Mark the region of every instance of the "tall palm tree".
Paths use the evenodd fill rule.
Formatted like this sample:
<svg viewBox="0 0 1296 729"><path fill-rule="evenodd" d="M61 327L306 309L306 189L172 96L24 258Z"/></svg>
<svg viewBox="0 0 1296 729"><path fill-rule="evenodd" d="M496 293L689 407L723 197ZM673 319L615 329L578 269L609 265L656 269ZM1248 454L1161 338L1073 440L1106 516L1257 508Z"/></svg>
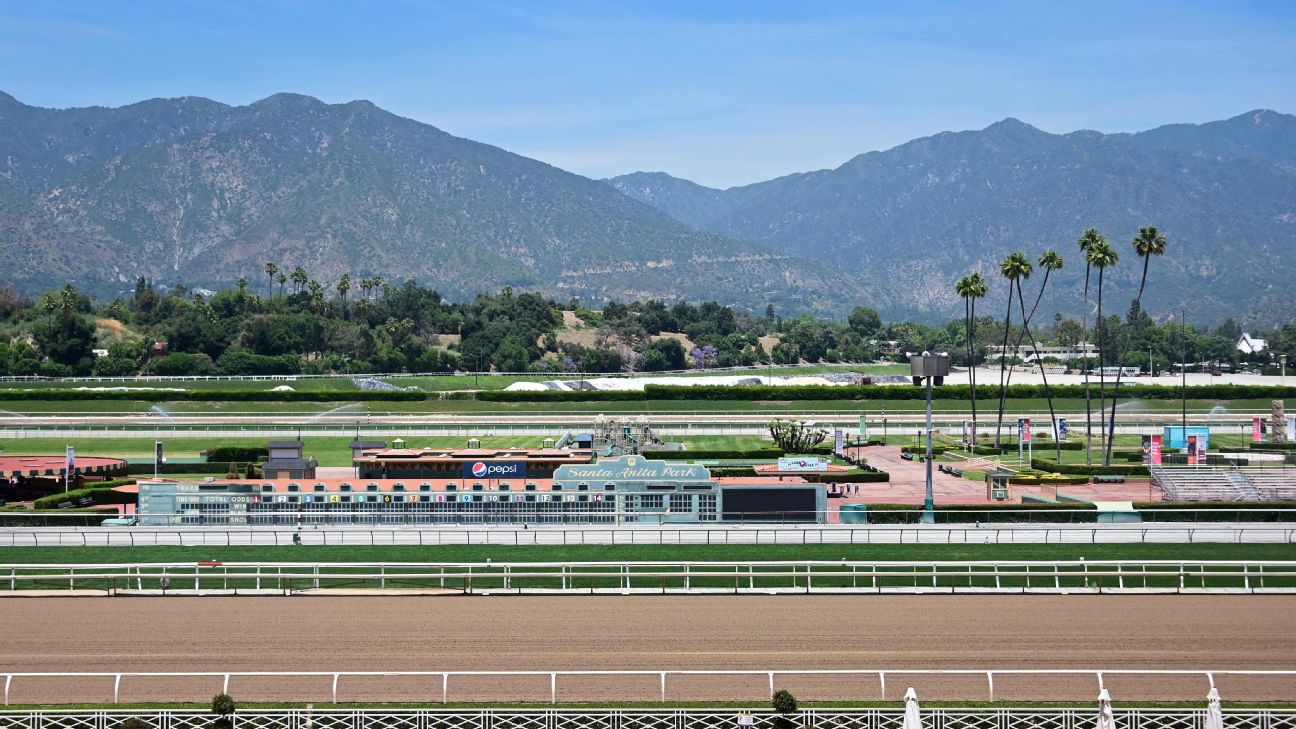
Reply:
<svg viewBox="0 0 1296 729"><path fill-rule="evenodd" d="M995 438L996 447L1001 446L1001 433L1005 407L1007 386L1005 375L1007 370L1008 360L1007 342L1009 338L1010 324L1015 281L1024 274L1029 277L1031 266L1030 262L1022 252L1015 252L1008 255L1000 265L1000 274L1009 282L1009 290L1000 360L1001 366L999 407L998 408Z"/></svg>
<svg viewBox="0 0 1296 729"><path fill-rule="evenodd" d="M53 313L59 306L58 296L50 292L48 292L42 296L40 303L40 307L45 313L47 317L47 333L52 333L53 329L52 324L52 319Z"/></svg>
<svg viewBox="0 0 1296 729"><path fill-rule="evenodd" d="M291 279L295 286L295 290L299 292L303 291L309 279L308 275L302 266L296 266L291 273Z"/></svg>
<svg viewBox="0 0 1296 729"><path fill-rule="evenodd" d="M346 314L346 306L347 294L351 287L351 278L349 273L343 273L336 285L337 291L341 299L344 318Z"/></svg>
<svg viewBox="0 0 1296 729"><path fill-rule="evenodd" d="M1040 353L1038 343L1030 329L1030 322L1037 309L1052 272L1062 268L1064 262L1059 254L1053 250L1048 250L1038 260L1039 266L1046 271L1034 304L1029 314L1025 311L1023 294L1021 289L1020 278L1016 281L1019 304L1021 309L1024 333L1030 340L1036 362L1039 366L1049 410L1058 463L1062 459L1058 425L1051 389Z"/></svg>
<svg viewBox="0 0 1296 729"><path fill-rule="evenodd" d="M276 280L279 285L280 291L280 297L284 296L284 288L286 284L287 280L287 276L284 272L280 271L277 275Z"/></svg>
<svg viewBox="0 0 1296 729"><path fill-rule="evenodd" d="M273 297L273 292L276 276L278 272L278 266L273 262L266 262L264 265L264 271L269 279L269 297Z"/></svg>
<svg viewBox="0 0 1296 729"><path fill-rule="evenodd" d="M1144 291L1151 257L1164 255L1167 243L1165 236L1159 233L1156 227L1148 226L1140 229L1139 234L1131 241L1136 254L1143 260L1143 265L1139 289L1134 301L1133 312L1135 318L1127 330L1124 344L1118 364L1123 365L1128 353L1134 326L1141 311L1141 301ZM1107 442L1104 459L1105 464L1110 461L1114 441L1115 407L1113 406L1107 430ZM1116 384L1118 394L1123 368L1118 372Z"/></svg>
<svg viewBox="0 0 1296 729"><path fill-rule="evenodd" d="M973 272L960 279L955 286L956 293L965 300L965 316L966 344L970 382L970 400L972 420L972 431L968 449L975 448L977 430L976 365L975 322L975 300L985 296L988 288L982 276L977 272Z"/></svg>
<svg viewBox="0 0 1296 729"><path fill-rule="evenodd" d="M1098 343L1098 357L1100 377L1100 417L1106 417L1106 385L1105 378L1102 374L1102 368L1105 362L1106 348L1106 333L1108 328L1103 320L1103 284L1105 270L1118 262L1119 256L1115 249L1105 240L1100 240L1089 249L1087 256L1089 264L1098 271L1097 325ZM1104 456L1104 465L1110 465L1109 454Z"/></svg>
<svg viewBox="0 0 1296 729"><path fill-rule="evenodd" d="M1083 233L1077 242L1086 263L1084 283L1084 295L1082 353L1086 407L1086 465L1092 465L1091 442L1092 438L1091 395L1090 391L1088 345L1089 287L1092 264L1089 254L1090 250L1100 242L1106 242L1106 238L1095 229L1091 228Z"/></svg>

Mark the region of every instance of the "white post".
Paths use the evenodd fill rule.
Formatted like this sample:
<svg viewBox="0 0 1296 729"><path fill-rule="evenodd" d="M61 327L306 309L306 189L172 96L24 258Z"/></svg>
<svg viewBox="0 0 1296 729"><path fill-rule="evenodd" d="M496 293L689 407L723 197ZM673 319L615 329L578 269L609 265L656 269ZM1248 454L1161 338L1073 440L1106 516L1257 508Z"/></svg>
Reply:
<svg viewBox="0 0 1296 729"><path fill-rule="evenodd" d="M660 673L660 700L664 703L666 700L666 687L667 675L664 671Z"/></svg>
<svg viewBox="0 0 1296 729"><path fill-rule="evenodd" d="M119 689L122 677L121 674L116 674L114 682L114 696L113 703L115 704L119 703Z"/></svg>
<svg viewBox="0 0 1296 729"><path fill-rule="evenodd" d="M443 673L443 678L442 687L443 691L442 698L442 705L446 704L448 700L448 681L449 673Z"/></svg>
<svg viewBox="0 0 1296 729"><path fill-rule="evenodd" d="M994 689L993 672L987 672L986 676L987 676L989 692L989 698L990 702L994 702Z"/></svg>
<svg viewBox="0 0 1296 729"><path fill-rule="evenodd" d="M339 678L339 674L335 673L333 676L332 685L332 701L334 704L338 704L337 697L338 684Z"/></svg>
<svg viewBox="0 0 1296 729"><path fill-rule="evenodd" d="M224 674L224 680L223 682L222 693L227 694L229 693L229 688L230 674L226 673L228 674Z"/></svg>
<svg viewBox="0 0 1296 729"><path fill-rule="evenodd" d="M879 671L879 676L881 691L881 699L884 700L886 699L886 691L885 672Z"/></svg>
<svg viewBox="0 0 1296 729"><path fill-rule="evenodd" d="M772 698L775 690L775 676L774 672L769 672L768 676L769 682L769 691Z"/></svg>
<svg viewBox="0 0 1296 729"><path fill-rule="evenodd" d="M556 673L550 673L551 681L551 704L556 704Z"/></svg>

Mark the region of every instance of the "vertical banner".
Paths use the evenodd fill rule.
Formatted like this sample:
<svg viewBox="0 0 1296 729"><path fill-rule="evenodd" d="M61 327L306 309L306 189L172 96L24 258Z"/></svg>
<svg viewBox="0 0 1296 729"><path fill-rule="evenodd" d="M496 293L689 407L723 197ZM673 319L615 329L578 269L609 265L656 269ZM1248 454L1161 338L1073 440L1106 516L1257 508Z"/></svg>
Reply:
<svg viewBox="0 0 1296 729"><path fill-rule="evenodd" d="M75 454L73 446L69 445L66 447L65 466L65 492L69 490L69 484L75 469Z"/></svg>
<svg viewBox="0 0 1296 729"><path fill-rule="evenodd" d="M163 444L160 440L155 442L155 465L154 474L156 478L160 473L161 467L164 462L164 457Z"/></svg>
<svg viewBox="0 0 1296 729"><path fill-rule="evenodd" d="M1021 418L1019 421L1019 439L1023 442L1031 442L1031 422L1030 418Z"/></svg>
<svg viewBox="0 0 1296 729"><path fill-rule="evenodd" d="M866 443L868 440L868 430L866 416L862 415L859 418L859 437L861 441Z"/></svg>
<svg viewBox="0 0 1296 729"><path fill-rule="evenodd" d="M970 421L964 420L962 423L962 442L966 445L970 445L972 441L970 434L971 425Z"/></svg>
<svg viewBox="0 0 1296 729"><path fill-rule="evenodd" d="M1142 464L1146 466L1152 464L1152 458L1151 454L1152 450L1152 436L1148 435L1142 435Z"/></svg>
<svg viewBox="0 0 1296 729"><path fill-rule="evenodd" d="M1200 463L1205 463L1206 461L1207 442L1206 437L1198 437L1195 446L1195 453L1199 464Z"/></svg>
<svg viewBox="0 0 1296 729"><path fill-rule="evenodd" d="M1062 441L1067 440L1069 433L1069 425L1066 418L1059 418L1057 422L1057 440Z"/></svg>
<svg viewBox="0 0 1296 729"><path fill-rule="evenodd" d="M1262 419L1257 417L1252 419L1252 429L1251 440L1254 442L1260 442L1262 433Z"/></svg>
<svg viewBox="0 0 1296 729"><path fill-rule="evenodd" d="M1193 435L1189 435L1187 438L1186 455L1187 453L1187 463L1190 465L1195 465L1198 463L1197 454L1197 436Z"/></svg>
<svg viewBox="0 0 1296 729"><path fill-rule="evenodd" d="M844 431L841 429L836 429L834 435L834 453L839 455L843 453L844 447Z"/></svg>
<svg viewBox="0 0 1296 729"><path fill-rule="evenodd" d="M1150 436L1151 440L1150 457L1151 455L1151 465L1162 465L1162 456L1163 442L1162 435L1155 434Z"/></svg>

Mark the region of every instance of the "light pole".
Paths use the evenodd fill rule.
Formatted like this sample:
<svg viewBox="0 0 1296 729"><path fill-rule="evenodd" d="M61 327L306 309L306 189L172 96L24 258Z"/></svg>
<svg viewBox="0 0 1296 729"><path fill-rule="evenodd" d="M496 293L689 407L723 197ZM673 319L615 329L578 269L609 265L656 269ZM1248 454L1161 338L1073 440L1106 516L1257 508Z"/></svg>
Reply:
<svg viewBox="0 0 1296 729"><path fill-rule="evenodd" d="M911 377L915 386L925 386L926 403L925 492L922 516L922 523L930 524L934 522L934 507L932 457L932 385L942 385L944 379L949 373L949 354L933 354L924 351L921 355L910 355Z"/></svg>
<svg viewBox="0 0 1296 729"><path fill-rule="evenodd" d="M1285 387L1285 367L1287 359L1287 354L1281 354L1279 358L1280 360L1280 365L1281 371L1280 378L1281 376L1280 384Z"/></svg>

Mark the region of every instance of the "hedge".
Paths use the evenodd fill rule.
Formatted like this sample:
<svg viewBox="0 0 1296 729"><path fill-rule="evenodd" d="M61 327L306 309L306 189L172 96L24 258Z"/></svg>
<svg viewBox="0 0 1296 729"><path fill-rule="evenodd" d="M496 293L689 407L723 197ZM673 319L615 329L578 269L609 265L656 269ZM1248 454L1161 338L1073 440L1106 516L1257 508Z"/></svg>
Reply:
<svg viewBox="0 0 1296 729"><path fill-rule="evenodd" d="M1048 522L1055 523L1078 522L1095 522L1098 516L1094 505L1081 503L1071 504L1030 503L1009 506L957 505L937 506L935 510L935 524L965 523ZM869 504L868 509L868 522L872 524L905 523L920 523L922 506L895 504ZM1074 512L1093 512L1080 515Z"/></svg>
<svg viewBox="0 0 1296 729"><path fill-rule="evenodd" d="M174 391L169 389L135 388L124 390L69 390L49 388L45 389L0 389L0 400L13 401L60 401L101 400L153 402L162 401L200 401L319 402L393 401L419 401L437 398L436 394L417 391L385 391L333 390L303 391L244 390L196 390Z"/></svg>
<svg viewBox="0 0 1296 729"><path fill-rule="evenodd" d="M212 474L225 475L229 470L230 463L209 461L205 463L163 463L158 470L159 475L174 474ZM127 474L152 476L154 472L154 464L150 462L143 463L128 463L127 468Z"/></svg>
<svg viewBox="0 0 1296 729"><path fill-rule="evenodd" d="M1009 480L1011 484L1018 485L1073 485L1086 484L1090 480L1088 476L1066 476L1059 478L1046 478L1038 476L1012 476Z"/></svg>
<svg viewBox="0 0 1296 729"><path fill-rule="evenodd" d="M1272 511L1278 509L1296 509L1296 501L1272 501L1268 502L1136 502L1133 507L1139 511L1154 512L1164 512L1155 514L1155 521L1240 521L1283 522L1291 520L1291 515ZM1187 513L1166 510L1189 510Z"/></svg>
<svg viewBox="0 0 1296 729"><path fill-rule="evenodd" d="M881 471L853 470L844 472L783 474L799 477L810 483L832 483L843 484L889 482L889 473ZM718 468L709 470L713 477L757 477L758 475L753 468Z"/></svg>
<svg viewBox="0 0 1296 729"><path fill-rule="evenodd" d="M916 387L884 385L811 386L732 386L710 385L686 386L648 384L643 391L485 391L477 393L478 400L507 402L676 400L790 401L803 400L920 400L925 398L925 389ZM1224 400L1239 399L1296 398L1296 386L1205 385L1192 387L1193 398ZM1178 386L1140 385L1121 386L1118 395L1125 399L1177 400L1182 396ZM969 385L944 385L933 389L933 397L940 399L970 399ZM1046 397L1043 385L1011 385L1006 392L1009 399ZM1085 390L1083 385L1054 385L1051 389L1054 398L1083 398ZM978 385L978 397L987 399L999 397L999 387Z"/></svg>
<svg viewBox="0 0 1296 729"><path fill-rule="evenodd" d="M1235 457L1231 457L1219 454L1207 454L1203 465L1214 466L1245 466L1249 464L1248 458ZM1171 454L1163 456L1162 460L1164 465L1188 465L1188 458L1187 454ZM1202 463L1199 459L1198 463Z"/></svg>
<svg viewBox="0 0 1296 729"><path fill-rule="evenodd" d="M926 450L926 445L920 446L901 446L901 453L921 454L925 456ZM957 446L937 445L933 444L932 449L933 455L940 455L950 451L960 450Z"/></svg>
<svg viewBox="0 0 1296 729"><path fill-rule="evenodd" d="M1053 460L1042 458L1033 458L1030 465L1034 470L1073 475L1083 475L1087 476L1100 475L1149 476L1148 468L1140 464L1114 465L1109 466L1077 464L1060 464Z"/></svg>
<svg viewBox="0 0 1296 729"><path fill-rule="evenodd" d="M773 447L744 450L692 450L670 451L644 451L640 454L645 458L659 460L713 460L740 459L744 460L767 459L777 459L784 455L783 450Z"/></svg>
<svg viewBox="0 0 1296 729"><path fill-rule="evenodd" d="M251 447L225 446L208 449L204 453L208 461L225 463L234 462L255 462L263 458L268 458L268 447Z"/></svg>
<svg viewBox="0 0 1296 729"><path fill-rule="evenodd" d="M96 505L117 504L131 504L136 502L137 498L136 494L118 492L110 489L100 488L84 488L63 493L59 493L35 499L32 503L35 510L51 510L60 508L60 504L69 504L68 508ZM89 499L88 503L81 503L83 499Z"/></svg>

